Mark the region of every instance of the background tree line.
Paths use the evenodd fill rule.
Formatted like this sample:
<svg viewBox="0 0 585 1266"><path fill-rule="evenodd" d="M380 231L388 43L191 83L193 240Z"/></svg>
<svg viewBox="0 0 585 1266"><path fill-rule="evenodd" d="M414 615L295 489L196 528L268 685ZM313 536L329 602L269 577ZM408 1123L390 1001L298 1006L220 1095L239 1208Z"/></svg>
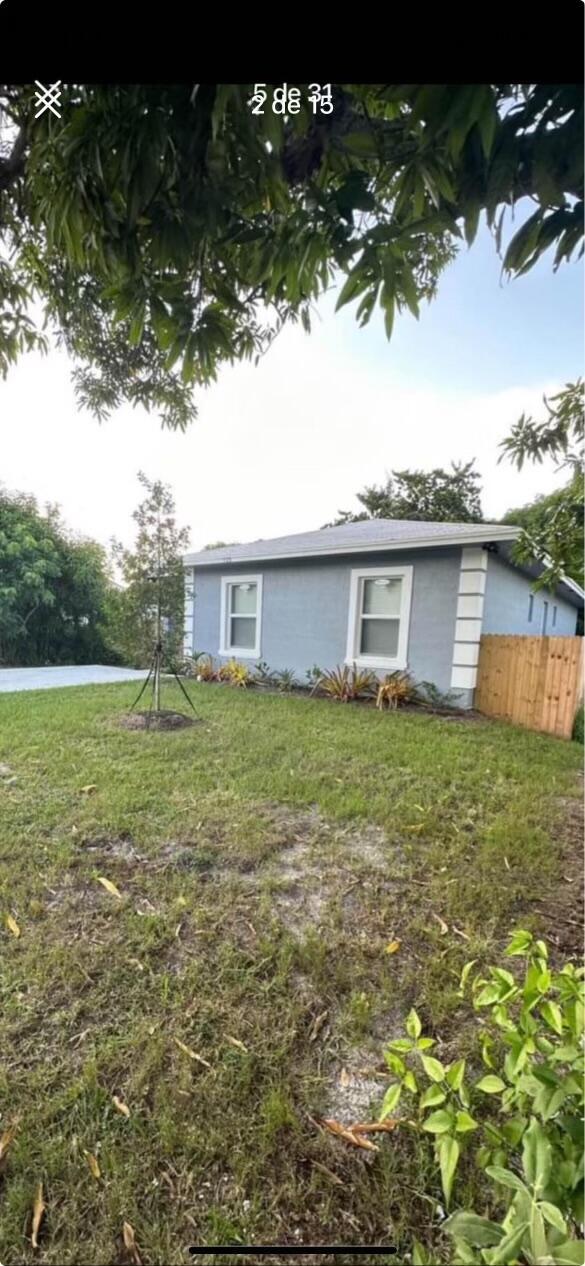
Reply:
<svg viewBox="0 0 585 1266"><path fill-rule="evenodd" d="M138 529L133 549L113 541L109 552L95 541L75 535L64 523L56 506L40 507L33 496L0 488L0 664L6 666L96 662L146 667L152 655L157 601L161 602L166 663L176 665L181 658L184 621L184 580L181 556L188 544L188 531L177 527L172 492L161 482L138 475L145 494L133 516Z"/></svg>
<svg viewBox="0 0 585 1266"><path fill-rule="evenodd" d="M138 533L131 549L113 541L110 553L99 543L75 535L66 527L56 506L41 510L32 496L0 489L0 663L21 665L100 662L147 666L152 654L157 603L162 607L166 662L176 667L182 660L185 596L182 557L188 546L188 530L177 525L174 499L169 486L137 475L145 494L133 515ZM547 414L540 422L523 415L502 444L502 457L520 466L552 456L568 477L562 488L506 513L501 521L517 524L524 529L515 549L517 562L540 561L543 570L537 584L553 586L563 573L583 584L584 527L583 472L584 388L581 381L567 386L545 405ZM471 463L452 463L450 469L392 471L383 484L367 487L356 494L360 509L339 512L335 525L372 518L482 523L480 476ZM215 542L206 548L216 548L224 542Z"/></svg>

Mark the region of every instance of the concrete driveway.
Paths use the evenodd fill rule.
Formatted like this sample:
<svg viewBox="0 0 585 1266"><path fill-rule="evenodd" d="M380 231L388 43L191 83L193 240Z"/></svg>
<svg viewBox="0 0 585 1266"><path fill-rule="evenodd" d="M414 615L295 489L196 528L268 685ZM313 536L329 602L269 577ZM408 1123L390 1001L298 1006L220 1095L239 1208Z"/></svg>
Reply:
<svg viewBox="0 0 585 1266"><path fill-rule="evenodd" d="M106 683L127 681L146 677L146 671L99 665L67 666L31 668L16 668L0 669L0 693Z"/></svg>

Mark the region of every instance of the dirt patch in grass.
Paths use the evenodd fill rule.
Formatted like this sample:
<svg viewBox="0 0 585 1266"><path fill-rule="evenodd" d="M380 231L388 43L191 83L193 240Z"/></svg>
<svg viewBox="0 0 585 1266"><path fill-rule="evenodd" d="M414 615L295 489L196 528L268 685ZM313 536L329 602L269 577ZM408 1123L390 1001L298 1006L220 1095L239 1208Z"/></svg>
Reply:
<svg viewBox="0 0 585 1266"><path fill-rule="evenodd" d="M328 1080L325 1107L323 1115L339 1121L345 1126L369 1120L379 1107L388 1082L388 1074L383 1063L375 1059L370 1050L363 1048L359 1048L350 1052L343 1066L336 1065L331 1071Z"/></svg>
<svg viewBox="0 0 585 1266"><path fill-rule="evenodd" d="M199 718L189 716L185 714L170 710L153 711L142 711L123 714L119 719L119 724L122 728L130 730L151 730L155 731L166 730L175 730L193 726L194 724L201 723Z"/></svg>
<svg viewBox="0 0 585 1266"><path fill-rule="evenodd" d="M287 810L285 806L270 806L270 820L277 828L282 844L279 852L274 851L268 861L266 872L271 882L270 892L272 907L289 932L299 937L329 921L334 906L342 924L350 922L359 927L362 910L367 901L363 889L373 886L367 877L372 871L377 885L381 883L390 890L400 877L403 859L398 848L390 844L383 829L372 824L344 825L327 821L315 808L301 812ZM364 867L364 873L356 878L356 869Z"/></svg>
<svg viewBox="0 0 585 1266"><path fill-rule="evenodd" d="M101 835L83 840L81 846L84 852L96 860L105 859L112 859L129 864L137 864L145 860L135 847L130 835L115 836Z"/></svg>

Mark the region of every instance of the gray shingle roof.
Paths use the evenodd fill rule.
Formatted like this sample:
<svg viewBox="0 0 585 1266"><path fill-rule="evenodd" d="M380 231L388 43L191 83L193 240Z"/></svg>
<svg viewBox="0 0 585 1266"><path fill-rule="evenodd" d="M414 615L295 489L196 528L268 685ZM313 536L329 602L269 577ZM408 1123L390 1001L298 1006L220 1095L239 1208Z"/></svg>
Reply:
<svg viewBox="0 0 585 1266"><path fill-rule="evenodd" d="M376 549L389 549L438 546L444 544L470 544L513 539L520 530L509 525L374 519L324 529L190 553L184 556L185 565L211 565L243 563L280 558L296 558L332 554L369 552Z"/></svg>

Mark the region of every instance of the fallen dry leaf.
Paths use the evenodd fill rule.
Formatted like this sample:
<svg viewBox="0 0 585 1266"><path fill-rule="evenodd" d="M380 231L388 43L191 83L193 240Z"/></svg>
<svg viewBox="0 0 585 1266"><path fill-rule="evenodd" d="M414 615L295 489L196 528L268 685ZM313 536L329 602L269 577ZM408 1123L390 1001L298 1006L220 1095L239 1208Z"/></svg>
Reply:
<svg viewBox="0 0 585 1266"><path fill-rule="evenodd" d="M339 1083L342 1088L346 1088L350 1084L352 1079L350 1075L346 1069L342 1068L339 1079Z"/></svg>
<svg viewBox="0 0 585 1266"><path fill-rule="evenodd" d="M98 877L97 881L112 895L119 899L122 899L122 894L113 882L104 877Z"/></svg>
<svg viewBox="0 0 585 1266"><path fill-rule="evenodd" d="M350 1129L352 1133L358 1134L362 1134L380 1132L392 1132L400 1122L399 1119L387 1118L382 1121L367 1123L356 1123L351 1125Z"/></svg>
<svg viewBox="0 0 585 1266"><path fill-rule="evenodd" d="M16 1118L7 1128L0 1137L0 1174L2 1174L7 1162L7 1154L15 1136L18 1124L18 1118Z"/></svg>
<svg viewBox="0 0 585 1266"><path fill-rule="evenodd" d="M21 934L21 930L15 919L9 913L5 918L5 924L7 928L14 936L18 938Z"/></svg>
<svg viewBox="0 0 585 1266"><path fill-rule="evenodd" d="M399 950L402 942L398 937L390 942L386 947L385 953L389 954L393 954Z"/></svg>
<svg viewBox="0 0 585 1266"><path fill-rule="evenodd" d="M192 1059L203 1065L205 1067L209 1069L211 1066L205 1059L186 1045L175 1036L173 1039L178 1048Z"/></svg>
<svg viewBox="0 0 585 1266"><path fill-rule="evenodd" d="M43 1216L46 1206L43 1195L43 1185L41 1181L38 1186L33 1208L33 1215L31 1240L33 1248L38 1248L38 1235Z"/></svg>
<svg viewBox="0 0 585 1266"><path fill-rule="evenodd" d="M99 1164L96 1157L91 1153L85 1150L85 1154L89 1168L94 1178L98 1181L101 1177L101 1172Z"/></svg>
<svg viewBox="0 0 585 1266"><path fill-rule="evenodd" d="M331 1133L358 1148L365 1150L378 1152L379 1148L367 1139L353 1133L351 1129L342 1125L341 1123L334 1119L328 1118L324 1118L318 1123Z"/></svg>
<svg viewBox="0 0 585 1266"><path fill-rule="evenodd" d="M91 794L97 790L97 784L89 784L80 788L80 793L88 795Z"/></svg>
<svg viewBox="0 0 585 1266"><path fill-rule="evenodd" d="M510 871L511 869L509 862L505 854L504 856L504 862L507 870Z"/></svg>
<svg viewBox="0 0 585 1266"><path fill-rule="evenodd" d="M123 1242L126 1250L129 1256L132 1266L142 1266L142 1261L137 1248L135 1240L135 1234L131 1225L125 1221L122 1228Z"/></svg>
<svg viewBox="0 0 585 1266"><path fill-rule="evenodd" d="M456 926L452 924L452 931L460 937L466 941L470 941L470 937L464 932Z"/></svg>
<svg viewBox="0 0 585 1266"><path fill-rule="evenodd" d="M125 1116L126 1118L130 1118L130 1110L127 1105L115 1095L112 1097L112 1101L118 1112Z"/></svg>
<svg viewBox="0 0 585 1266"><path fill-rule="evenodd" d="M231 1036L227 1036L225 1041L233 1047L238 1049L245 1053L248 1053L248 1049L242 1041L238 1039Z"/></svg>
<svg viewBox="0 0 585 1266"><path fill-rule="evenodd" d="M327 1009L316 1017L312 1026L309 1037L310 1043L315 1041L329 1014Z"/></svg>
<svg viewBox="0 0 585 1266"><path fill-rule="evenodd" d="M432 917L437 921L440 926L441 931L441 935L447 934L449 930L447 923L438 915L433 912Z"/></svg>

